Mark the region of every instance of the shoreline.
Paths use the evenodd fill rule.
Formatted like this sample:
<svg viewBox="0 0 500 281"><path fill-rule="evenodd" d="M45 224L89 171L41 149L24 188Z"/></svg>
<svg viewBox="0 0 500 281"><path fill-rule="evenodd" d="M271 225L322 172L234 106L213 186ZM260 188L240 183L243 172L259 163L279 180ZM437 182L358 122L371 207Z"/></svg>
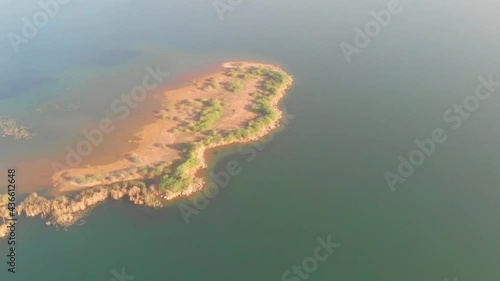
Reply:
<svg viewBox="0 0 500 281"><path fill-rule="evenodd" d="M208 175L206 174L208 167L208 163L207 154L215 150L222 149L240 144L248 144L261 141L267 136L277 131L282 123L283 115L283 111L279 106L280 103L285 96L287 91L289 90L293 83L293 78L292 81L284 86L273 100L273 109L278 112L279 118L269 126L260 133L254 136L248 138L242 139L232 142L222 143L211 146L206 146L202 148L200 154L199 159L202 163L194 172L195 174L200 172L203 174L201 177L203 181L203 184L197 188L192 189L187 193L183 193L173 197L166 199L169 200L180 198L188 198L203 190L206 186L206 180L208 179Z"/></svg>
<svg viewBox="0 0 500 281"><path fill-rule="evenodd" d="M166 129L178 128L165 126L169 121L157 120L145 126L137 135L143 137L136 152L141 156L149 157L147 164L154 163L155 157L169 156L178 164L159 164L163 175L150 178L131 175L127 178L120 178L108 181L102 180L91 181L86 185L80 185L75 188L60 189L61 193L66 194L72 193L71 199L63 195L48 200L32 192L19 206L17 213L31 216L51 217L47 223L67 227L75 223L94 207L108 199L119 200L129 196L131 203L159 208L176 199L189 197L206 188L207 182L208 155L211 151L234 145L257 142L278 129L282 125L283 115L280 103L293 83L294 78L275 65L254 62L229 62L220 63L221 71L204 75L202 79L229 77L228 73L237 70L237 75L225 80L223 90L230 83L251 72L257 75L250 78L251 83L244 81L244 93L224 93L223 106L219 118L207 132L194 133L192 127L200 122L189 118L186 131L171 133ZM162 148L163 154L155 151L152 147L162 134L170 136L174 135L188 141L188 148L180 154L180 150L173 154L166 148ZM163 93L163 98L167 100L180 92L183 96L191 94L210 94L210 90L199 91L198 81L194 80L194 85L185 85ZM67 178L63 179L53 175L54 183L58 178L60 183L66 181L75 186L76 180L67 176L69 172L78 175L87 173L102 166L58 172ZM119 162L107 166L109 170L120 166L124 160L120 158ZM253 109L254 104L265 107L262 114ZM236 103L239 107L230 111L232 104L225 104L228 100ZM163 145L177 146L183 143L176 140ZM223 94L212 95L212 103ZM151 137L147 132L159 132L158 136ZM201 106L201 117L207 107ZM214 134L220 129L226 133ZM192 136L184 132L190 132Z"/></svg>

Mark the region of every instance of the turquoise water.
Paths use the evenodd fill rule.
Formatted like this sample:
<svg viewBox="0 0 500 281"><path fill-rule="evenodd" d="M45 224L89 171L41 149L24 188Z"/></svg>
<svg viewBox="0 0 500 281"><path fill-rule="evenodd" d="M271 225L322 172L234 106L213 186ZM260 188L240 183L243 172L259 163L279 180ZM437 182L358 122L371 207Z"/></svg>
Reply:
<svg viewBox="0 0 500 281"><path fill-rule="evenodd" d="M111 202L100 205L79 225L65 231L46 226L41 219L21 218L17 235L17 274L9 274L5 264L8 245L0 240L0 280L111 280L123 268L136 280L282 280L282 274L311 255L318 244L316 238L330 236L340 247L310 275L308 280L446 280L488 281L500 279L500 239L498 173L500 156L498 98L494 95L478 107L456 132L442 118L445 111L474 93L479 77L493 74L500 80L498 17L500 5L494 1L421 1L403 2L404 10L348 65L338 45L344 41L352 44L355 26L361 27L371 20L370 11L384 9L387 1L349 1L247 0L220 20L210 1L72 1L15 55L4 36L0 36L0 111L32 125L38 136L29 142L17 143L0 139L1 164L32 156L49 156L64 152L64 146L80 138L79 133L83 127L107 115L110 102L140 82L146 66L160 64L171 73L171 79L225 60L256 60L279 64L296 79L283 104L294 118L248 161L249 154L239 153L237 148L215 152L212 158L214 172L224 171L228 161L237 161L243 170L187 225L178 208L183 201L162 210L152 210L121 202ZM393 194L384 179L384 172L397 170L399 154L407 157L416 147L413 140L430 137L432 130L439 127L446 131L448 138ZM1 34L21 30L21 17L33 15L37 10L36 4L21 4L11 1L0 1ZM33 108L34 103L60 101L63 97L81 104L77 111L36 113Z"/></svg>

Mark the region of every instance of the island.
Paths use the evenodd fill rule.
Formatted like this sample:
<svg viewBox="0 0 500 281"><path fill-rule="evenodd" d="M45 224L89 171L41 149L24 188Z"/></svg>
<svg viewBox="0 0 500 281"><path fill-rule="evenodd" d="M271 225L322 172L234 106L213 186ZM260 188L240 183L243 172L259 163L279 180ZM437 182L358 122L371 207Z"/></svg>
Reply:
<svg viewBox="0 0 500 281"><path fill-rule="evenodd" d="M45 198L35 193L31 194L17 206L17 213L29 216L49 217L48 223L64 227L72 225L96 205L108 199L119 200L127 196L132 203L158 208L165 206L168 202L177 198L187 197L200 190L205 186L204 171L207 167L206 150L232 144L257 141L279 127L283 113L278 105L293 82L292 76L274 65L252 62L225 62L219 70L204 76L178 88L165 91L162 97L161 109L151 113L154 121L148 124L135 133L138 144L137 148L124 154L121 159L102 165L63 169L52 175L53 187L63 194L51 199Z"/></svg>

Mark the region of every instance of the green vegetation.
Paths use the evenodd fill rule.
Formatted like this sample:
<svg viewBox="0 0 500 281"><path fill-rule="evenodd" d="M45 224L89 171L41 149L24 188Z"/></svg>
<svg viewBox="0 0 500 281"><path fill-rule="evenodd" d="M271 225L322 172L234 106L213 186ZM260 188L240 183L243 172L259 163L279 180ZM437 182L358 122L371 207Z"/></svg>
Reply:
<svg viewBox="0 0 500 281"><path fill-rule="evenodd" d="M186 99L185 104L193 108L199 108L203 106L204 104L203 102L196 100L187 100Z"/></svg>
<svg viewBox="0 0 500 281"><path fill-rule="evenodd" d="M199 162L197 156L197 152L201 147L201 143L194 143L186 146L186 147L183 151L185 155L185 159L170 173L166 174L161 178L159 187L161 191L166 191L177 192L181 191L185 189L191 185L193 180L189 173L190 170L198 166Z"/></svg>
<svg viewBox="0 0 500 281"><path fill-rule="evenodd" d="M136 163L138 163L142 162L142 158L139 156L135 154L127 154L126 157L130 162L138 164Z"/></svg>
<svg viewBox="0 0 500 281"><path fill-rule="evenodd" d="M249 138L260 132L278 119L278 113L272 105L272 98L277 95L279 91L281 91L286 84L290 83L292 78L285 73L270 68L258 67L252 67L248 72L255 76L262 76L266 78L261 84L262 91L256 92L251 94L255 99L251 106L252 110L262 115L260 117L249 122L246 129L238 129L231 132L225 139L225 141L230 142L239 139Z"/></svg>
<svg viewBox="0 0 500 281"><path fill-rule="evenodd" d="M235 67L237 68L233 68L229 69L227 73L226 74L230 77L238 77L239 75L244 73L244 70L240 67Z"/></svg>
<svg viewBox="0 0 500 281"><path fill-rule="evenodd" d="M204 91L211 91L220 87L219 81L217 79L213 78L209 78L201 89Z"/></svg>
<svg viewBox="0 0 500 281"><path fill-rule="evenodd" d="M220 143L224 141L224 138L221 133L217 130L212 130L205 139L201 140L204 145L209 145L216 144Z"/></svg>
<svg viewBox="0 0 500 281"><path fill-rule="evenodd" d="M229 91L234 93L242 91L244 87L243 83L240 81L236 80L234 81L230 81L227 83L225 88Z"/></svg>
<svg viewBox="0 0 500 281"><path fill-rule="evenodd" d="M210 129L216 121L217 121L221 118L223 110L222 104L220 100L212 100L207 102L206 101L207 106L202 110L201 115L199 121L190 125L190 130L197 132L203 132Z"/></svg>
<svg viewBox="0 0 500 281"><path fill-rule="evenodd" d="M96 174L92 175L89 174L79 178L75 179L75 182L78 184L82 185L91 184L96 182L101 181L105 179L105 176L100 174Z"/></svg>
<svg viewBox="0 0 500 281"><path fill-rule="evenodd" d="M104 180L107 181L113 181L135 177L140 176L146 179L154 178L171 172L172 162L164 162L154 165L136 167L132 166L128 168L112 172L107 176L100 174L87 175L74 179L77 184L84 185L93 185Z"/></svg>
<svg viewBox="0 0 500 281"><path fill-rule="evenodd" d="M257 76L250 71L248 71L244 73L239 75L238 77L244 80L245 81L249 80Z"/></svg>

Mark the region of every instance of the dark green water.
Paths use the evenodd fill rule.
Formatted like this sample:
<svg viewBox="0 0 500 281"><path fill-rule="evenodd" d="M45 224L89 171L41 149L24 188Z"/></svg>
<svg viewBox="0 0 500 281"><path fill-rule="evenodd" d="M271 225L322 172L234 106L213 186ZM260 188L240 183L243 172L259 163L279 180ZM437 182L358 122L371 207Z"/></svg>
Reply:
<svg viewBox="0 0 500 281"><path fill-rule="evenodd" d="M347 1L249 0L242 3L221 22L210 1L72 1L15 57L7 47L3 49L3 81L37 82L22 73L49 73L59 81L28 89L9 86L17 95L0 100L0 109L34 124L39 119L55 120L58 116L46 115L38 118L32 113L15 109L25 108L36 98L49 98L54 90L70 86L91 100L100 96L104 100L120 95L129 85L115 86L126 80L134 86L134 78L142 77L141 69L157 60L168 65L174 76L229 59L259 60L278 64L295 77L295 83L283 104L294 117L251 161L236 148L213 155L214 172L223 171L229 161L237 161L243 170L187 225L176 205L160 210L152 210L121 202L109 202L95 208L82 225L65 231L46 226L43 220L22 218L17 233L17 274L9 274L5 264L8 245L0 240L1 265L0 280L84 281L111 280L122 268L137 281L183 280L282 280L282 274L311 255L318 244L316 238L329 236L341 246L309 276L308 280L439 281L445 280L492 281L500 279L500 203L498 172L500 168L499 99L495 94L486 101L455 131L442 118L444 112L474 93L479 77L492 74L500 80L499 4L494 1L422 1L404 2L404 10L348 65L338 45L344 41L352 44L355 26L363 26L371 20L370 11L384 9L387 1ZM430 137L432 129L443 127L449 138L393 193L384 179L384 172L397 170L398 155L407 156L415 147L414 140ZM101 118L107 109L102 105L83 107L78 116L54 130L62 145L78 137L74 125ZM37 6L4 1L11 12L0 12L7 19L1 33L19 29L20 17L33 14ZM23 156L24 146L0 141L0 148L9 160ZM37 140L30 153L57 152L59 147L46 138ZM104 96L94 92L88 82L100 80L108 90ZM124 51L105 65L98 64L111 55L109 50L139 51L137 55Z"/></svg>

